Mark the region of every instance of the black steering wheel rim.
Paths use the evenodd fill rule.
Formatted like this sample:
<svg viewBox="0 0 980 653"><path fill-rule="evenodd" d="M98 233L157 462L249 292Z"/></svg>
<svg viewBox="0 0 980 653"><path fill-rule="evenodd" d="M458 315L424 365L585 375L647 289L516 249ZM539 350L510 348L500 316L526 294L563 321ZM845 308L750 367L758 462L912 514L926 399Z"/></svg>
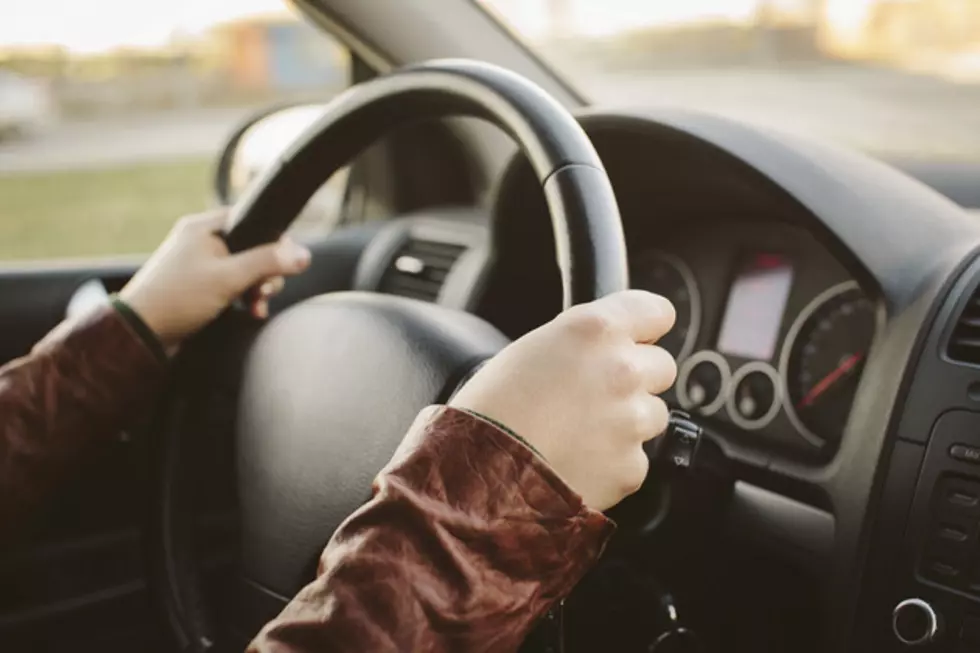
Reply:
<svg viewBox="0 0 980 653"><path fill-rule="evenodd" d="M563 282L565 306L585 302L628 287L625 241L613 191L599 156L576 119L553 98L525 78L497 66L469 60L443 60L412 66L354 87L331 101L322 117L308 129L246 193L232 209L226 241L233 252L279 239L321 183L387 132L419 120L464 116L482 118L506 132L525 153L545 194L552 221ZM606 211L602 220L592 219Z"/></svg>
<svg viewBox="0 0 980 653"><path fill-rule="evenodd" d="M455 116L472 116L485 119L508 133L527 156L544 191L554 230L565 307L628 288L626 245L613 190L598 155L576 120L551 97L528 80L501 68L478 62L454 60L438 61L407 68L353 88L328 105L323 115L245 194L232 209L226 241L232 252L279 239L323 181L386 132L416 120ZM175 363L174 379L154 428L155 495L147 537L152 594L168 630L182 651L214 651L217 639L207 612L191 539L186 472L194 442L188 436L187 411L194 395L215 378L214 368L222 369L224 381L236 379L243 355L260 326L245 315L230 311L186 346Z"/></svg>

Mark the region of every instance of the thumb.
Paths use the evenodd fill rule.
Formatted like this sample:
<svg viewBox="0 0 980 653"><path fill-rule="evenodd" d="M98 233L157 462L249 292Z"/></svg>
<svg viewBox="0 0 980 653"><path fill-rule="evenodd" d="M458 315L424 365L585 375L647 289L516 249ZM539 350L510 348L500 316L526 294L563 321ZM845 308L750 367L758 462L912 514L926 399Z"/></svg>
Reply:
<svg viewBox="0 0 980 653"><path fill-rule="evenodd" d="M287 238L284 238L277 242L259 246L228 257L227 262L233 271L234 291L240 293L270 277L297 275L309 266L311 255L308 249Z"/></svg>

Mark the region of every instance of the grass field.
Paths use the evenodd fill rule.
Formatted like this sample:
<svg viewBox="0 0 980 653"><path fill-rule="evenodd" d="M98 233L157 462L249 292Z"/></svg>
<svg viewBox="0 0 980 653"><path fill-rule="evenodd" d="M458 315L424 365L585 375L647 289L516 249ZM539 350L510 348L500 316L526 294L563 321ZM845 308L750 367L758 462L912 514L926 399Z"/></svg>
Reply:
<svg viewBox="0 0 980 653"><path fill-rule="evenodd" d="M213 163L210 159L193 159L92 170L0 175L0 261L102 256L151 252L179 216L206 208L211 201L210 189Z"/></svg>

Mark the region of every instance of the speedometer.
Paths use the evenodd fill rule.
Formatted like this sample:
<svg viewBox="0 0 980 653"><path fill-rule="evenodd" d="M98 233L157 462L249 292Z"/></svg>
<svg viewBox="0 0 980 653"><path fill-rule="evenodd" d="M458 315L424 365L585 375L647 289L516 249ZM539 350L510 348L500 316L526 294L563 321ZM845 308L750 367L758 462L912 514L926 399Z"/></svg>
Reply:
<svg viewBox="0 0 980 653"><path fill-rule="evenodd" d="M833 287L820 295L800 314L789 332L781 359L781 371L786 386L784 394L785 409L790 419L805 438L817 446L839 441L851 409L866 357L877 327L877 312L874 303L864 295L855 283L850 282Z"/></svg>
<svg viewBox="0 0 980 653"><path fill-rule="evenodd" d="M648 252L637 259L632 267L632 283L633 287L649 291L665 297L673 303L676 313L675 326L657 344L665 349L678 360L682 360L690 354L695 344L700 323L701 308L699 291L692 271L682 260L674 256L659 252Z"/></svg>

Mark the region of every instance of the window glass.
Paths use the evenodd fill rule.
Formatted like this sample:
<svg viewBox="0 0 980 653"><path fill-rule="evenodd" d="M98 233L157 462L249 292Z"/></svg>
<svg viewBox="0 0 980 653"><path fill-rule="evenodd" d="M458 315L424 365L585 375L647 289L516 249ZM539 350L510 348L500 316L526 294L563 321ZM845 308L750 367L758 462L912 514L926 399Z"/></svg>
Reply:
<svg viewBox="0 0 980 653"><path fill-rule="evenodd" d="M350 58L346 48L287 9L281 0L180 0L165 3L142 0L31 0L0 19L0 261L137 254L153 250L179 216L214 205L213 172L224 141L249 116L272 104L325 101L350 84ZM306 212L299 228L316 229L325 215ZM342 195L345 175L339 174L327 185Z"/></svg>
<svg viewBox="0 0 980 653"><path fill-rule="evenodd" d="M929 160L980 161L980 0L481 0L592 99L601 104L659 106L702 110L842 144L886 156Z"/></svg>

